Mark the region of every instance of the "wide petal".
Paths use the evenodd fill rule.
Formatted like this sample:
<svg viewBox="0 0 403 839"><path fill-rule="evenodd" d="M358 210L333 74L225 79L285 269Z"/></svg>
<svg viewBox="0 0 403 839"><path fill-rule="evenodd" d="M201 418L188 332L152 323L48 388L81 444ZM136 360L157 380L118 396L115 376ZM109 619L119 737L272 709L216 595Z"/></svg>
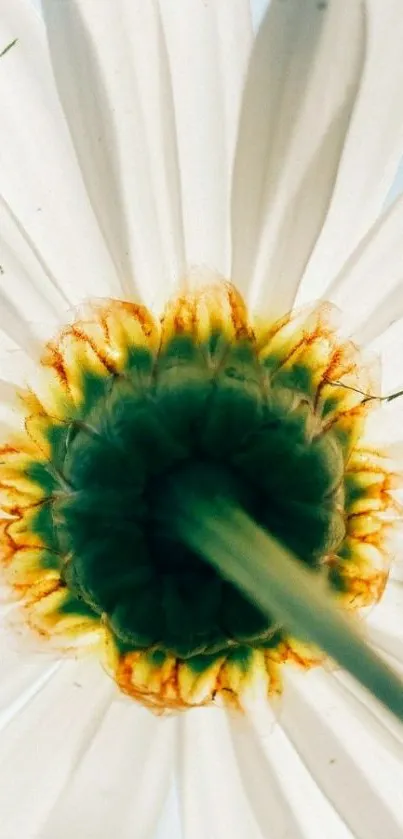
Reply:
<svg viewBox="0 0 403 839"><path fill-rule="evenodd" d="M364 22L362 4L354 0L347 4L332 2L325 4L307 0L290 0L271 4L258 34L251 60L243 102L234 173L232 203L233 279L244 290L253 281L249 296L258 309L278 316L291 308L299 283L324 220L333 189L340 157L363 68L364 50Z"/></svg>
<svg viewBox="0 0 403 839"><path fill-rule="evenodd" d="M77 302L84 296L118 293L120 287L86 194L55 89L46 43L44 25L28 0L4 0L1 5L0 26L0 49L16 42L1 58L0 87L1 115L0 188L3 199L2 213L7 204L25 239L22 258L26 266L25 254L30 241L35 245L31 262L41 260L43 272L56 279L72 302ZM26 311L28 317L33 318L34 313L27 298ZM49 290L49 282L43 282L43 297ZM3 243L8 249L11 245L6 238ZM34 283L39 271L37 267L34 271ZM2 223L2 238L7 235ZM56 300L53 292L51 306Z"/></svg>

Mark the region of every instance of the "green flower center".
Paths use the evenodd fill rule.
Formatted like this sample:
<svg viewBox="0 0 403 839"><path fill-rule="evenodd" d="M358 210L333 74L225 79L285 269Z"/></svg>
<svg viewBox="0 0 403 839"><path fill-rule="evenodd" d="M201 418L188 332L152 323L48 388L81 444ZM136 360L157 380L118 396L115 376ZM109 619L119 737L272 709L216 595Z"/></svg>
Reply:
<svg viewBox="0 0 403 839"><path fill-rule="evenodd" d="M342 448L332 431L325 432L306 391L272 383L263 363L258 362L252 341L229 345L215 335L205 348L189 337L176 337L155 359L145 350L136 349L124 375L86 376L84 393L87 406L82 420L71 423L65 436L60 464L67 489L53 494L52 511L55 536L60 552L67 557L62 574L65 584L88 608L105 617L121 649L152 648L186 658L245 645L268 647L275 643L278 624L265 616L179 539L175 526L176 500L194 486L213 496L233 497L256 521L292 549L307 564L318 569L324 558L337 552L345 536L343 485L344 463Z"/></svg>

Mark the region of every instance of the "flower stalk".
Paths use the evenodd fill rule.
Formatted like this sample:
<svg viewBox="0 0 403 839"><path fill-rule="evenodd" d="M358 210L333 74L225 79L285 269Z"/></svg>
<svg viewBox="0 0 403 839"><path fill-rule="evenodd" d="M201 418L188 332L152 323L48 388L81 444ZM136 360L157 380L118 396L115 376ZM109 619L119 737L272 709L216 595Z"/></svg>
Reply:
<svg viewBox="0 0 403 839"><path fill-rule="evenodd" d="M313 571L296 558L292 553L259 526L236 504L223 498L208 499L193 492L181 497L180 534L187 544L197 551L265 613L272 615L293 634L302 640L314 643L332 659L349 672L399 719L403 721L403 683L393 670L373 651L360 632L356 622L342 613L324 575Z"/></svg>

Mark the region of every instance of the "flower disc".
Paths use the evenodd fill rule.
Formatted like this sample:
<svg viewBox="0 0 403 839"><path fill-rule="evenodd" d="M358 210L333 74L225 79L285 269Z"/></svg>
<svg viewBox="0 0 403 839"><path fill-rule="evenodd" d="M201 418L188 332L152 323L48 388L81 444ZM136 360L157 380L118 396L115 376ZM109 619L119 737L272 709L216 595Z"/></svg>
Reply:
<svg viewBox="0 0 403 839"><path fill-rule="evenodd" d="M3 521L4 567L7 581L22 599L24 616L32 628L66 646L98 636L106 646L107 661L122 689L150 706L167 709L208 702L218 694L236 702L248 685L258 678L268 693L278 690L278 663L293 659L307 664L320 656L287 636L286 629L266 616L180 540L175 525L175 503L195 486L211 496L232 499L311 567L325 573L347 608L369 605L379 597L386 579L384 512L392 503L388 493L393 483L380 454L362 446L365 417L373 404L357 392L373 387L369 373L359 371L357 350L351 343L337 344L326 307L264 327L249 322L243 302L231 285L219 283L170 302L159 325L144 308L115 300L96 306L47 346L42 361L43 381L22 395L24 431L2 448L1 470L7 516Z"/></svg>

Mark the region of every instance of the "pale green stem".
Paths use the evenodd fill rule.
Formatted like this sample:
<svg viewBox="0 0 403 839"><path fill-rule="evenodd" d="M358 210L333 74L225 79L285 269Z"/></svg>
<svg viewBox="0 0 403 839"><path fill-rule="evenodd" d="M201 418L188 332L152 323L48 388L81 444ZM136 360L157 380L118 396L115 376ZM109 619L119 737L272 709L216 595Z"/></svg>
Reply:
<svg viewBox="0 0 403 839"><path fill-rule="evenodd" d="M312 642L348 671L395 715L403 721L403 683L392 669L379 658L360 634L356 623L342 612L324 576L313 571L260 527L234 503L221 499L210 501L190 495L181 501L178 527L181 538L207 560L265 613L280 622L290 633L302 640Z"/></svg>

